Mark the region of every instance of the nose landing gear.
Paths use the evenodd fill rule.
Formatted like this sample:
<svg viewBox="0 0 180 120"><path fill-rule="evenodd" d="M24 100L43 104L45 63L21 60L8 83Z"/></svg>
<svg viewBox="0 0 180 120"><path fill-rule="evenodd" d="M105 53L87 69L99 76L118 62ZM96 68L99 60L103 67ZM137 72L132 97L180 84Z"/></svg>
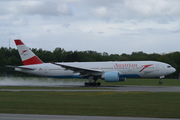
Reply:
<svg viewBox="0 0 180 120"><path fill-rule="evenodd" d="M161 79L159 82L159 85L163 84L162 83Z"/></svg>
<svg viewBox="0 0 180 120"><path fill-rule="evenodd" d="M159 78L159 82L158 82L160 86L162 83L162 81L161 80L166 77L164 76L160 76Z"/></svg>

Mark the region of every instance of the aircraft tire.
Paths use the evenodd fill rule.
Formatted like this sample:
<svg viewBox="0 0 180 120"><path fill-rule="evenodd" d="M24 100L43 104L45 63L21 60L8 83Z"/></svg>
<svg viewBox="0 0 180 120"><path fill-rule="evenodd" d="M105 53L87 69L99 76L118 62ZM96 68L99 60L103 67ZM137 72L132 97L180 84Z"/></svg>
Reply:
<svg viewBox="0 0 180 120"><path fill-rule="evenodd" d="M90 81L89 86L93 86L93 83L91 82Z"/></svg>
<svg viewBox="0 0 180 120"><path fill-rule="evenodd" d="M102 84L99 82L97 82L96 85L99 86Z"/></svg>
<svg viewBox="0 0 180 120"><path fill-rule="evenodd" d="M97 83L94 82L93 84L92 82L93 86L97 86Z"/></svg>
<svg viewBox="0 0 180 120"><path fill-rule="evenodd" d="M84 85L87 86L100 86L102 84L99 82L95 83L97 82L85 82Z"/></svg>
<svg viewBox="0 0 180 120"><path fill-rule="evenodd" d="M87 82L84 83L85 86L89 86Z"/></svg>
<svg viewBox="0 0 180 120"><path fill-rule="evenodd" d="M163 84L162 83L162 81L159 81L159 85Z"/></svg>

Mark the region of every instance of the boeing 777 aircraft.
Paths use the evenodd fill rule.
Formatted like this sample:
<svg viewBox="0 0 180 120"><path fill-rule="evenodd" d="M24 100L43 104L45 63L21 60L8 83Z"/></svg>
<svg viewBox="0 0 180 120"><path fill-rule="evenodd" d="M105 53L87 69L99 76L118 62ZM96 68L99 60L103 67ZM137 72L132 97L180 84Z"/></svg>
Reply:
<svg viewBox="0 0 180 120"><path fill-rule="evenodd" d="M162 62L152 61L126 61L104 62L77 62L49 63L45 63L36 56L22 41L18 39L19 40L15 40L20 56L24 65L22 66L7 66L9 67L13 67L17 71L36 75L41 76L57 78L85 78L89 80L83 84L86 86L99 86L102 84L96 80L101 79L107 82L116 82L125 81L127 77L128 78L135 78L140 77L138 78L147 77L159 77L160 79L159 84L162 84L161 79L166 75L168 75L174 72L175 72L175 68L174 68L170 65Z"/></svg>

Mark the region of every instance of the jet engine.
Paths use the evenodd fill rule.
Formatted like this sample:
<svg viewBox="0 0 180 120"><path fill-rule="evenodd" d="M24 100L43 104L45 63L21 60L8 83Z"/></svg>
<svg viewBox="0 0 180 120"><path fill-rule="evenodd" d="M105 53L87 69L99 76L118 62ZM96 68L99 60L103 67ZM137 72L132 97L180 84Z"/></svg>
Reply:
<svg viewBox="0 0 180 120"><path fill-rule="evenodd" d="M113 82L126 81L126 78L121 78L119 75L121 74L117 71L107 71L109 72L105 72L102 76L102 80L103 79L107 82Z"/></svg>

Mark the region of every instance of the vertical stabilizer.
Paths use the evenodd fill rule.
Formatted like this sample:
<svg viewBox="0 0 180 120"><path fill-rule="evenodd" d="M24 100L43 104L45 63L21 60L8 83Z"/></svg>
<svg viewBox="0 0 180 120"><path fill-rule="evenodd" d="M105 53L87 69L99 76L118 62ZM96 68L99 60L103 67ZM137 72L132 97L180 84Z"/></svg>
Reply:
<svg viewBox="0 0 180 120"><path fill-rule="evenodd" d="M19 54L24 65L29 65L38 64L42 64L43 62L29 49L21 40L17 39L18 40L14 40L16 44Z"/></svg>

